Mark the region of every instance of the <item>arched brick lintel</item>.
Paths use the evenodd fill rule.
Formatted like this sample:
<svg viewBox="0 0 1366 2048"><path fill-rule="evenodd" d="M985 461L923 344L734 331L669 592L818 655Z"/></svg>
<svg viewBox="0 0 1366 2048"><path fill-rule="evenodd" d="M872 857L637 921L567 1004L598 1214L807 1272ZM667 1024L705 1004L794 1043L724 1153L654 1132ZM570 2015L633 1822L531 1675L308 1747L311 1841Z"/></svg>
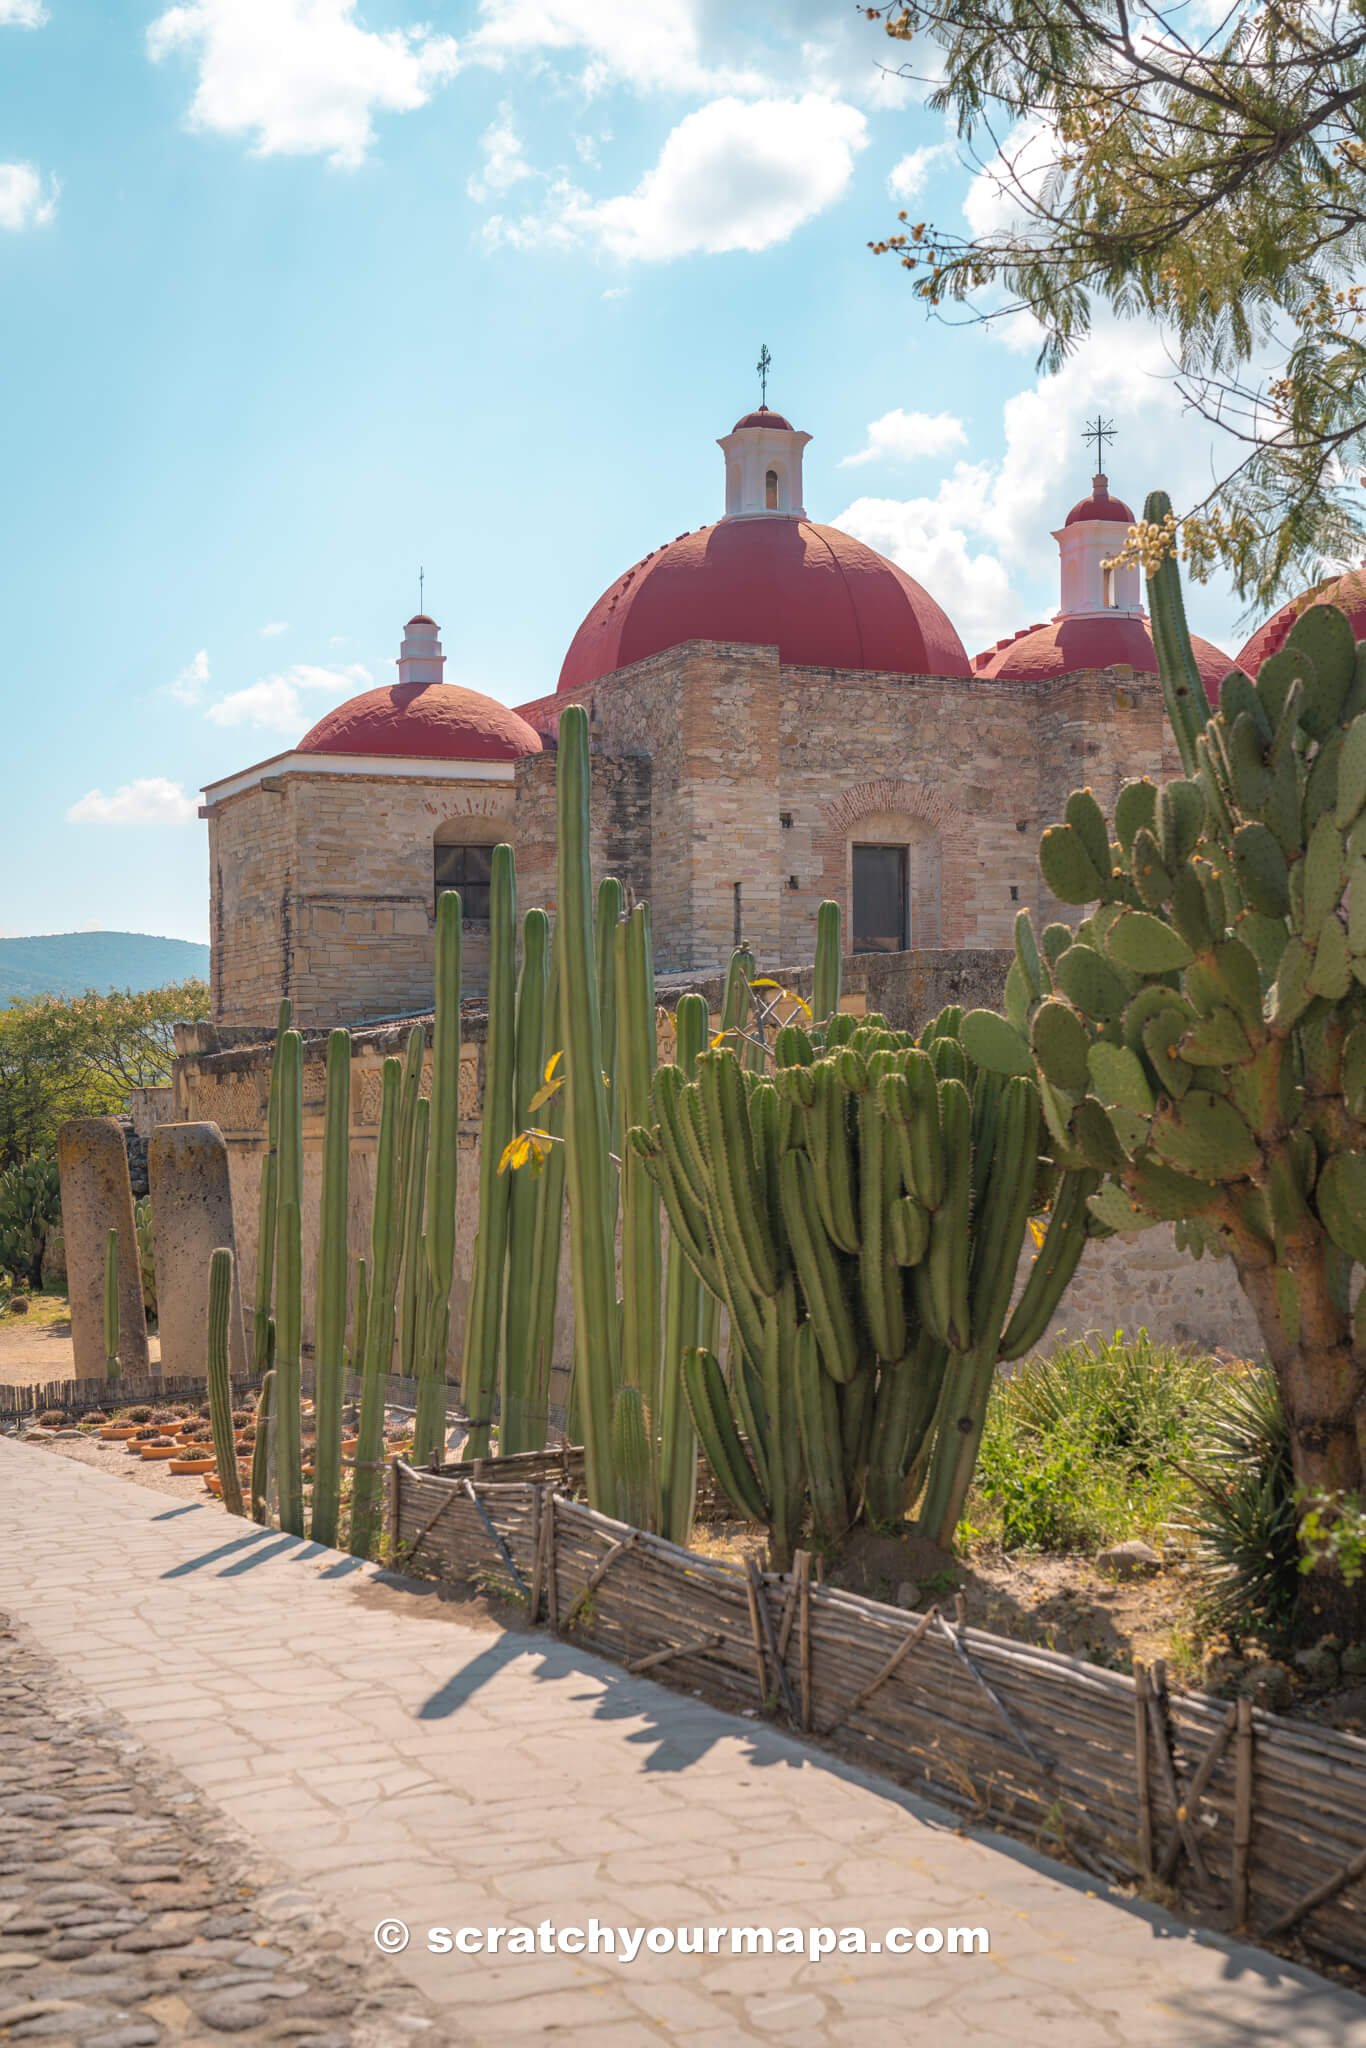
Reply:
<svg viewBox="0 0 1366 2048"><path fill-rule="evenodd" d="M846 831L864 817L887 813L898 813L920 819L940 828L958 821L961 814L938 788L896 777L883 777L862 782L845 791L824 810L827 830L837 834Z"/></svg>

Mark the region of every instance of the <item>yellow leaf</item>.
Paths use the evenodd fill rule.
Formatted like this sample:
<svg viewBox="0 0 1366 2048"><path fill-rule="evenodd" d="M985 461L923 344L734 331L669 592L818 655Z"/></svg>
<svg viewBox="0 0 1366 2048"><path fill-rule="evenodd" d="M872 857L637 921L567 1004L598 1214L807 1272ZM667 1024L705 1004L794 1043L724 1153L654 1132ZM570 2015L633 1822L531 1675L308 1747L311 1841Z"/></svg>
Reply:
<svg viewBox="0 0 1366 2048"><path fill-rule="evenodd" d="M497 1171L501 1175L509 1168L516 1171L526 1164L531 1152L531 1142L528 1133L522 1132L515 1135L507 1144L501 1154Z"/></svg>
<svg viewBox="0 0 1366 2048"><path fill-rule="evenodd" d="M558 1076L538 1089L528 1104L528 1111L532 1113L553 1098L563 1085L563 1076Z"/></svg>
<svg viewBox="0 0 1366 2048"><path fill-rule="evenodd" d="M1030 1217L1029 1222L1029 1228L1036 1249L1041 1248L1045 1237L1045 1228L1036 1218Z"/></svg>
<svg viewBox="0 0 1366 2048"><path fill-rule="evenodd" d="M753 981L749 984L752 989L769 988L782 988L776 980L769 978L763 978Z"/></svg>
<svg viewBox="0 0 1366 2048"><path fill-rule="evenodd" d="M710 1049L719 1049L723 1047L729 1034L727 1031L719 1031L710 1039Z"/></svg>
<svg viewBox="0 0 1366 2048"><path fill-rule="evenodd" d="M557 1067L563 1057L563 1048L554 1052L546 1064L543 1076L543 1080L547 1083L551 1081Z"/></svg>

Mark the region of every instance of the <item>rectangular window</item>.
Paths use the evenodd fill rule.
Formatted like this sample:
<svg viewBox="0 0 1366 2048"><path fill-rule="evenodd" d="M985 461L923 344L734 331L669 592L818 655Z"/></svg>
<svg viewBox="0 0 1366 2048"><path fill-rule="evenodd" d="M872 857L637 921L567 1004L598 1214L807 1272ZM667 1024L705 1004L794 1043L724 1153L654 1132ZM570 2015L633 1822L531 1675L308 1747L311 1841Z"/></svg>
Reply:
<svg viewBox="0 0 1366 2048"><path fill-rule="evenodd" d="M434 848L434 883L436 897L449 889L457 889L462 897L462 922L488 922L489 911L492 847L485 845L438 844Z"/></svg>
<svg viewBox="0 0 1366 2048"><path fill-rule="evenodd" d="M852 849L853 873L853 952L904 951L909 945L908 892L908 859L906 846L855 845Z"/></svg>

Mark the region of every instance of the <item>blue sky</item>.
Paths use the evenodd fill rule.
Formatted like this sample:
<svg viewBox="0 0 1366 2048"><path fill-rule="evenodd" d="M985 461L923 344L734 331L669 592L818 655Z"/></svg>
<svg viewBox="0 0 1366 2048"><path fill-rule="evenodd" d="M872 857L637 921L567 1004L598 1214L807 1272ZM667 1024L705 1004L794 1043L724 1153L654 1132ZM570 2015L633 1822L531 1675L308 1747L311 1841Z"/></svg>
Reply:
<svg viewBox="0 0 1366 2048"><path fill-rule="evenodd" d="M1090 481L1081 424L1098 407L1119 421L1111 481L1132 502L1159 482L1180 502L1208 487L1212 448L1169 389L1160 335L1105 322L1057 379L1039 378L1028 329L951 331L923 317L900 270L866 251L904 204L918 217L986 222L997 201L918 97L880 71L889 47L843 0L109 0L0 0L0 340L7 818L0 858L0 930L13 934L106 926L205 938L208 888L199 786L288 746L333 702L387 677L424 563L428 605L442 625L450 677L514 703L549 692L577 622L605 584L653 545L722 511L720 435L757 398L753 362L764 340L775 358L769 397L807 431L806 506L893 555L945 605L971 651L1057 608L1055 525ZM1218 582L1194 594L1194 624L1236 649L1238 606Z"/></svg>

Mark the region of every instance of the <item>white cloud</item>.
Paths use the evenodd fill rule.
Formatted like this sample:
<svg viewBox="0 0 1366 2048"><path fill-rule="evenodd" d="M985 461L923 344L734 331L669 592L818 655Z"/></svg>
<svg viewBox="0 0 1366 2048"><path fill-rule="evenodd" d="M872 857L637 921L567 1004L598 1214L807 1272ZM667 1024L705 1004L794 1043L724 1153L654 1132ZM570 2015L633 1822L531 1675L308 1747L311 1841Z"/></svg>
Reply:
<svg viewBox="0 0 1366 2048"><path fill-rule="evenodd" d="M49 17L42 0L0 0L0 26L13 26L30 29L35 29L45 24Z"/></svg>
<svg viewBox="0 0 1366 2048"><path fill-rule="evenodd" d="M839 200L850 182L855 155L867 144L866 119L855 107L811 94L798 99L743 101L734 97L717 99L686 116L667 136L657 162L630 193L596 202L564 180L553 188L548 212L511 224L496 217L488 225L488 239L526 247L545 239L565 244L588 241L622 260L666 261L695 252L758 251L786 240L803 223Z"/></svg>
<svg viewBox="0 0 1366 2048"><path fill-rule="evenodd" d="M271 638L280 636L289 630L289 622L281 621L273 621L263 625L258 629L260 637L266 637Z"/></svg>
<svg viewBox="0 0 1366 2048"><path fill-rule="evenodd" d="M917 196L924 188L935 165L954 156L952 148L947 142L917 147L901 157L892 168L887 177L887 190L890 198L899 203L904 203Z"/></svg>
<svg viewBox="0 0 1366 2048"><path fill-rule="evenodd" d="M324 692L338 701L372 684L371 672L358 662L334 669L314 664L296 664L285 671L267 676L210 704L205 714L209 721L224 727L247 726L297 735L312 722L314 714L304 701L308 692Z"/></svg>
<svg viewBox="0 0 1366 2048"><path fill-rule="evenodd" d="M703 40L710 41L704 0L480 0L480 24L467 42L466 55L500 70L512 63L520 70L539 67L564 50L581 52L585 63L578 82L583 89L593 93L616 81L640 91L658 89L689 92L729 90L762 91L766 80L762 70L703 62Z"/></svg>
<svg viewBox="0 0 1366 2048"><path fill-rule="evenodd" d="M1009 571L999 557L973 541L972 494L990 488L990 472L985 466L960 464L935 496L908 500L868 497L857 499L832 522L892 559L944 605L970 654L1020 622Z"/></svg>
<svg viewBox="0 0 1366 2048"><path fill-rule="evenodd" d="M1005 234L1024 225L1029 217L1027 200L1037 199L1058 155L1058 136L1052 125L1039 117L1031 117L1018 123L1006 136L998 153L990 157L970 182L962 207L973 237Z"/></svg>
<svg viewBox="0 0 1366 2048"><path fill-rule="evenodd" d="M510 108L505 103L500 109L497 119L486 129L481 139L482 169L467 180L467 190L470 197L480 203L533 175L532 168L526 161L521 142L514 125Z"/></svg>
<svg viewBox="0 0 1366 2048"><path fill-rule="evenodd" d="M184 0L156 17L147 30L147 50L153 62L182 51L197 60L198 77L187 120L191 127L213 133L251 138L254 155L325 154L333 164L350 168L362 162L374 139L374 114L419 109L459 68L457 41L423 26L379 32L363 28L356 18L356 0Z"/></svg>
<svg viewBox="0 0 1366 2048"><path fill-rule="evenodd" d="M190 662L165 688L165 693L178 702L188 705L201 703L210 675L210 668L207 650L201 649L195 654Z"/></svg>
<svg viewBox="0 0 1366 2048"><path fill-rule="evenodd" d="M896 408L869 423L865 447L842 458L839 467L854 467L877 461L903 462L935 457L967 443L962 421L952 415L943 412L933 415Z"/></svg>
<svg viewBox="0 0 1366 2048"><path fill-rule="evenodd" d="M0 163L0 230L17 231L49 224L54 217L60 186L55 176L45 177L36 166L28 162Z"/></svg>
<svg viewBox="0 0 1366 2048"><path fill-rule="evenodd" d="M630 295L630 286L615 286L605 289L601 294L601 298L605 301L613 301L623 299Z"/></svg>
<svg viewBox="0 0 1366 2048"><path fill-rule="evenodd" d="M99 789L92 789L70 806L67 812L68 821L123 826L167 825L178 826L192 822L197 814L196 802L180 784L163 777L141 778L121 786L109 796Z"/></svg>

